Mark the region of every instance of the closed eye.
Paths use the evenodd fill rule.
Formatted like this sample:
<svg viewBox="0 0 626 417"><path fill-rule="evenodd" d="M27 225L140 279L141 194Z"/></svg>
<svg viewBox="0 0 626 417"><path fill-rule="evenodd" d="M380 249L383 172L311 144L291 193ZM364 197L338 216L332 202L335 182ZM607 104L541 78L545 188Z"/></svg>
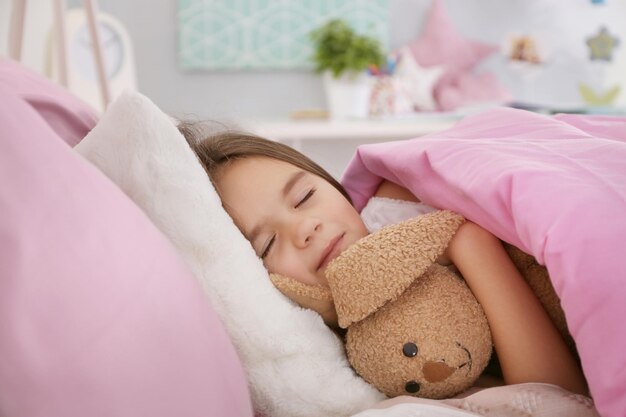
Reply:
<svg viewBox="0 0 626 417"><path fill-rule="evenodd" d="M273 235L265 248L260 256L261 260L262 259L266 258L274 244L276 239L276 235ZM294 208L298 208L308 200L315 194L316 190L317 189L313 188L312 189L308 191L306 195L294 206Z"/></svg>
<svg viewBox="0 0 626 417"><path fill-rule="evenodd" d="M299 207L309 199L311 198L316 191L316 190L317 189L313 188L294 206L294 208L298 208Z"/></svg>
<svg viewBox="0 0 626 417"><path fill-rule="evenodd" d="M276 235L273 235L270 240L266 247L260 256L261 259L263 259L268 255L270 250L274 243L276 238Z"/></svg>

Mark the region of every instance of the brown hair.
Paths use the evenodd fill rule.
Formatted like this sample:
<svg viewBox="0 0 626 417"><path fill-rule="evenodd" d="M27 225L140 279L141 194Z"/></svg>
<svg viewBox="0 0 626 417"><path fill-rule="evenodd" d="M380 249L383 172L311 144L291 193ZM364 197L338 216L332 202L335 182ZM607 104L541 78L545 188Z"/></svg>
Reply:
<svg viewBox="0 0 626 417"><path fill-rule="evenodd" d="M282 161L293 165L322 178L335 187L347 200L352 202L344 187L325 170L311 159L287 145L260 137L252 134L228 130L213 134L208 133L206 124L193 121L181 121L178 126L179 131L181 132L196 155L215 186L222 169L231 162L243 158L257 156L267 157Z"/></svg>

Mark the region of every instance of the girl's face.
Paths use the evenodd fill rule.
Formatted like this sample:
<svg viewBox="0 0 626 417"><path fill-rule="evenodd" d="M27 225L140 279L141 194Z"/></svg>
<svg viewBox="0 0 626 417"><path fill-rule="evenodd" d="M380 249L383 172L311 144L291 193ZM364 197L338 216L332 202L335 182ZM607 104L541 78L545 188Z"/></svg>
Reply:
<svg viewBox="0 0 626 417"><path fill-rule="evenodd" d="M283 161L265 157L249 157L234 161L225 168L217 183L224 206L260 257L268 271L286 276L306 284L328 286L324 273L328 263L353 243L369 233L356 210L337 189L320 177Z"/></svg>

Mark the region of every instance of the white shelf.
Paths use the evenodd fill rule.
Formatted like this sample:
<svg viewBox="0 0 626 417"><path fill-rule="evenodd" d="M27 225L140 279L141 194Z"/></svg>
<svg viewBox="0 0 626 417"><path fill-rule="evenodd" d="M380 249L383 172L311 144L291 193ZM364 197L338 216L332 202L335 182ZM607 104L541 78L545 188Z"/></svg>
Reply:
<svg viewBox="0 0 626 417"><path fill-rule="evenodd" d="M259 135L273 140L298 144L304 141L343 141L352 140L367 141L378 140L382 141L406 139L440 131L452 126L461 118L456 115L445 115L429 115L392 119L342 120L267 120L251 121L248 125L251 130Z"/></svg>

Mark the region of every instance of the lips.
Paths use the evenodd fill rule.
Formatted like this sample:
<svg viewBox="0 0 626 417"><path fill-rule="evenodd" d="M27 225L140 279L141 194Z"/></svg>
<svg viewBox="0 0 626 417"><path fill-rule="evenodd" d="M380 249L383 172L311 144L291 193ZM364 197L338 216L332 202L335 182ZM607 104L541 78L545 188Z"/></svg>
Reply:
<svg viewBox="0 0 626 417"><path fill-rule="evenodd" d="M322 253L317 267L318 271L325 267L329 262L339 255L341 250L340 243L344 237L345 233L341 233L332 239L330 241Z"/></svg>

